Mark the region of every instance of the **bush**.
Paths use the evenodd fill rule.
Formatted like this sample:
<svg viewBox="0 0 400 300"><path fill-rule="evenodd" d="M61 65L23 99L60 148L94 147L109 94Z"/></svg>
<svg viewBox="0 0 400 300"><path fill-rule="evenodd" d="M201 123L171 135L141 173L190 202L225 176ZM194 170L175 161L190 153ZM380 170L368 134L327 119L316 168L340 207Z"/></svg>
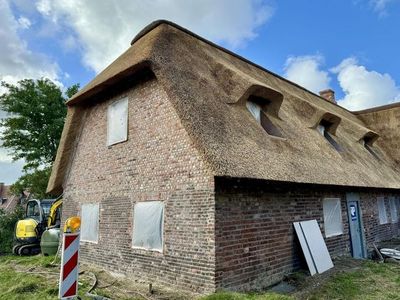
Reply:
<svg viewBox="0 0 400 300"><path fill-rule="evenodd" d="M21 206L17 206L13 211L8 213L0 208L0 254L5 253L11 253L12 251L14 235L15 225L18 220L23 218L24 212Z"/></svg>

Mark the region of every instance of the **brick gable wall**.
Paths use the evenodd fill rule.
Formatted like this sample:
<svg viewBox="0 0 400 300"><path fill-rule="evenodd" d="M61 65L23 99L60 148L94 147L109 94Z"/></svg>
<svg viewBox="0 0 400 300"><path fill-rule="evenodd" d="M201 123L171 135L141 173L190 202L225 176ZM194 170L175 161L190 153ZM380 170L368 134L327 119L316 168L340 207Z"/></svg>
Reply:
<svg viewBox="0 0 400 300"><path fill-rule="evenodd" d="M145 282L161 283L204 292L214 290L215 255L214 238L214 180L203 163L163 90L160 87L155 78L149 78L124 91L117 93L109 99L87 108L82 131L69 173L64 185L64 196L63 219L80 213L80 203L100 202L99 244L83 242L81 246L81 257L84 262L91 263L115 272L129 274ZM133 207L137 201L158 200L165 203L164 228L164 249L163 253L132 248ZM129 102L128 141L107 148L107 108L109 104L127 95Z"/></svg>

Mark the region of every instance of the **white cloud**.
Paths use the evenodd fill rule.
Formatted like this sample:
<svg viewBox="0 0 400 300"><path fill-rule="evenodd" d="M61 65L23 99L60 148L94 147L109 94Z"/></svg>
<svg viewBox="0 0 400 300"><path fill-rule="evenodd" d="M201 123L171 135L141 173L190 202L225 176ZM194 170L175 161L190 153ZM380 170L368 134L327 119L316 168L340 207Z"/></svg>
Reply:
<svg viewBox="0 0 400 300"><path fill-rule="evenodd" d="M0 0L0 81L5 81L9 83L15 84L20 80L26 78L35 78L46 77L56 81L58 77L58 68L57 64L50 61L44 55L30 51L26 42L21 39L18 34L19 30L28 29L31 25L30 20L25 17L15 18L11 9L8 1L4 0ZM1 147L1 140L0 142L0 181L11 182L15 180L21 173L22 166L22 162L11 163L12 160L7 151ZM5 89L0 86L0 94L4 93ZM0 119L5 116L4 112L0 112ZM0 127L0 139L3 131ZM19 5L24 5L20 0ZM28 3L25 7L28 9ZM4 170L8 170L6 173Z"/></svg>
<svg viewBox="0 0 400 300"><path fill-rule="evenodd" d="M394 2L398 0L370 0L369 2L371 6L372 6L374 11L378 13L381 17L387 15L387 8L388 4Z"/></svg>
<svg viewBox="0 0 400 300"><path fill-rule="evenodd" d="M338 101L339 104L351 110L358 110L386 104L393 102L400 101L400 89L396 84L392 77L388 74L382 74L378 72L367 70L365 66L359 65L358 61L354 58L346 58L339 65L331 70L332 72L337 74L338 81L345 94L344 98Z"/></svg>
<svg viewBox="0 0 400 300"><path fill-rule="evenodd" d="M329 76L328 72L321 69L322 64L324 59L321 55L315 55L311 56L292 56L287 59L285 64L284 71L284 76L288 79L302 86L315 93L317 93L322 90L329 88L329 83L331 79Z"/></svg>
<svg viewBox="0 0 400 300"><path fill-rule="evenodd" d="M20 27L20 28L24 29L28 29L32 25L30 20L27 18L22 16L17 19L19 20L17 20Z"/></svg>
<svg viewBox="0 0 400 300"><path fill-rule="evenodd" d="M231 47L237 47L256 37L256 29L270 19L273 14L274 10L270 3L262 0L238 0L234 1L226 0L215 1L211 0L196 1L178 0L166 0L148 1L136 0L102 1L93 0L83 1L76 0L62 1L39 0L36 5L39 12L51 22L58 24L62 23L65 28L72 29L81 45L83 54L82 60L84 65L97 72L104 68L129 47L130 41L144 26L157 19L167 19L177 23L215 42L224 43Z"/></svg>
<svg viewBox="0 0 400 300"><path fill-rule="evenodd" d="M58 78L58 68L57 64L50 61L43 55L30 51L26 42L19 38L18 34L18 30L22 25L27 26L28 22L30 23L28 19L19 22L14 16L7 1L3 0L0 0L0 75L0 79L14 83L23 78L32 78L47 77L54 80Z"/></svg>

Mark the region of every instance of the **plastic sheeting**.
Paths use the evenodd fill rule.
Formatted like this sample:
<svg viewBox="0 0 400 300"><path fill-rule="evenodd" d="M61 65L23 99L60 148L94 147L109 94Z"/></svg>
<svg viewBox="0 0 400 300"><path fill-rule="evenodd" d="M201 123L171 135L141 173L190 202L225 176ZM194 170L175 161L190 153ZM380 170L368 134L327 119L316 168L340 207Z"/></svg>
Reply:
<svg viewBox="0 0 400 300"><path fill-rule="evenodd" d="M256 103L251 101L247 101L246 104L246 106L249 111L257 121L258 122L260 123L261 121L261 106Z"/></svg>
<svg viewBox="0 0 400 300"><path fill-rule="evenodd" d="M342 214L341 211L341 202L339 198L328 198L323 200L323 208L324 220L325 236L328 237L343 234Z"/></svg>
<svg viewBox="0 0 400 300"><path fill-rule="evenodd" d="M394 223L398 222L399 218L398 211L398 206L397 199L394 197L390 197L390 203L391 217L392 223Z"/></svg>
<svg viewBox="0 0 400 300"><path fill-rule="evenodd" d="M82 204L81 209L81 240L84 241L94 242L98 242L99 215L99 203L91 203L89 204Z"/></svg>
<svg viewBox="0 0 400 300"><path fill-rule="evenodd" d="M384 197L378 197L377 202L378 202L379 220L380 224L384 224L388 223L387 212L386 213L385 201Z"/></svg>
<svg viewBox="0 0 400 300"><path fill-rule="evenodd" d="M163 224L164 206L163 202L159 201L147 201L137 203L134 208L134 220L133 239L132 246L135 247L142 248L150 250L154 250L162 252L163 248Z"/></svg>
<svg viewBox="0 0 400 300"><path fill-rule="evenodd" d="M123 98L123 99L113 103L108 107L108 115L107 120L108 124L107 133L107 146L112 145L119 142L125 141L127 140L128 124L128 98Z"/></svg>

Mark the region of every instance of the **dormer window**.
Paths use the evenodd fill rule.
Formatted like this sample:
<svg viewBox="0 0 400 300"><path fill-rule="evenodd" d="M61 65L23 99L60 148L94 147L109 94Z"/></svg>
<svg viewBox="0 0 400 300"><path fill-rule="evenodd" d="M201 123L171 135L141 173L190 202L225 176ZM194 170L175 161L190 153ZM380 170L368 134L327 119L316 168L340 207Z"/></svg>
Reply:
<svg viewBox="0 0 400 300"><path fill-rule="evenodd" d="M322 119L316 128L319 133L339 152L343 151L342 147L337 143L333 136L338 125L339 124L335 122L335 120Z"/></svg>
<svg viewBox="0 0 400 300"><path fill-rule="evenodd" d="M368 152L374 156L375 158L379 159L379 157L374 149L373 145L375 141L379 138L379 135L371 131L364 135L364 136L360 141L360 142Z"/></svg>
<svg viewBox="0 0 400 300"><path fill-rule="evenodd" d="M273 123L267 115L270 101L261 97L254 96L250 96L246 103L246 106L248 110L254 118L269 135L279 137L283 137L281 133L277 127Z"/></svg>

